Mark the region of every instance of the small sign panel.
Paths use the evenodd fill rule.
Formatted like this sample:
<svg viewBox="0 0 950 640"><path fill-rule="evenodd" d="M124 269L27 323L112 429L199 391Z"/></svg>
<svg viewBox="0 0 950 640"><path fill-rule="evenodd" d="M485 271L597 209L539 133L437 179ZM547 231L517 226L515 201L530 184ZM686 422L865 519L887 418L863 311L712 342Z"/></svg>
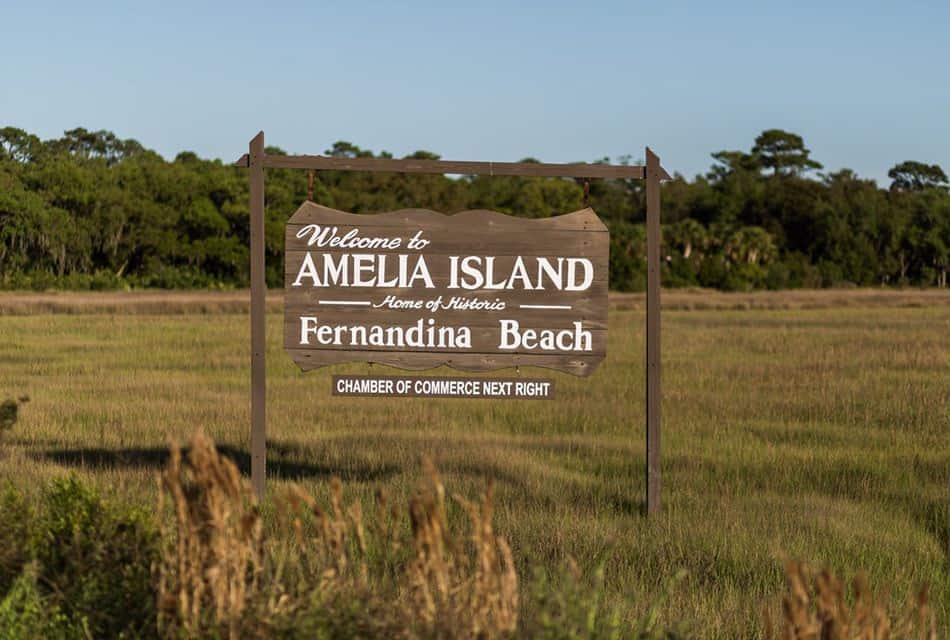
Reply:
<svg viewBox="0 0 950 640"><path fill-rule="evenodd" d="M478 399L551 399L554 393L554 382L550 379L427 377L356 375L337 375L332 377L332 396L386 397L453 398Z"/></svg>
<svg viewBox="0 0 950 640"><path fill-rule="evenodd" d="M606 354L609 233L591 208L556 217L535 219L516 218L492 211L467 211L449 216L427 210L413 209L373 215L356 215L305 202L286 225L285 298L285 349L303 370L339 363L370 362L408 369L426 369L446 365L460 370L483 371L516 366L538 366L589 376Z"/></svg>

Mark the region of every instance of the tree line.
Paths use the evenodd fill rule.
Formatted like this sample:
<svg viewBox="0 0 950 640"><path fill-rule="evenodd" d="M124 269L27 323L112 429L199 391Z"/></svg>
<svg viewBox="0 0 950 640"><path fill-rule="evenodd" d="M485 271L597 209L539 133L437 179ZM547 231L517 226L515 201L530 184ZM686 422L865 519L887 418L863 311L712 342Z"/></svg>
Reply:
<svg viewBox="0 0 950 640"><path fill-rule="evenodd" d="M663 286L699 286L730 290L857 286L946 286L950 261L950 194L947 176L939 166L913 161L899 162L888 172L891 183L885 189L847 169L825 173L797 134L775 129L761 133L748 151L725 150L713 153L711 170L690 180L680 175L662 186ZM249 214L246 170L185 151L170 161L134 140L124 140L107 131L69 130L59 139L43 140L21 129L0 128L0 288L228 288L248 285ZM324 171L314 174L313 200L327 206L360 214L414 207L450 212L479 207L530 218L571 212L584 206L585 196L611 230L610 281L615 290L645 289L645 195L641 180L593 180L473 176L460 177ZM308 173L289 169L270 169L266 185L267 285L279 288L283 281L283 238L285 221L308 195ZM374 153L347 142L337 142L324 154L344 158L393 156L386 152ZM439 159L429 151L417 151L408 158ZM285 154L280 148L268 147L268 154Z"/></svg>

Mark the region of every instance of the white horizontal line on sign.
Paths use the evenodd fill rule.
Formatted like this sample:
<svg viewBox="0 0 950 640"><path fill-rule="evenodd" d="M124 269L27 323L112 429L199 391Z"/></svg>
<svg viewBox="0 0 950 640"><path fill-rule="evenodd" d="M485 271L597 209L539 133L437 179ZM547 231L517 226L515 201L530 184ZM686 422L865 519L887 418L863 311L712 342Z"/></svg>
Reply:
<svg viewBox="0 0 950 640"><path fill-rule="evenodd" d="M345 301L325 300L321 300L317 302L321 305L345 305L368 306L372 305L370 301Z"/></svg>
<svg viewBox="0 0 950 640"><path fill-rule="evenodd" d="M573 308L569 305L540 305L520 304L519 307L523 309L539 309L562 310L569 310Z"/></svg>

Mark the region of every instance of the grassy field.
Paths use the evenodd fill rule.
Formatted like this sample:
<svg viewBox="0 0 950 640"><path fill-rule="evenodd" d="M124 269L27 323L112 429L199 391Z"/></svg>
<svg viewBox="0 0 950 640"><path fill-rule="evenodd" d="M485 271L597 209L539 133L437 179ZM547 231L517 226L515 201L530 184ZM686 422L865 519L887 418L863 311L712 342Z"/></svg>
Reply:
<svg viewBox="0 0 950 640"><path fill-rule="evenodd" d="M747 296L731 306L716 295L679 293L683 309L664 312L663 513L652 521L642 517L644 438L643 314L635 297L614 299L608 359L591 379L555 374L558 395L555 401L361 400L331 398L329 372L300 373L281 349L281 315L268 316L268 408L270 489L292 480L321 495L331 474L341 475L348 495L369 501L380 484L396 495L408 495L422 474L419 458L427 453L442 471L449 489L474 496L490 477L497 481L497 526L524 565L554 566L570 556L589 569L605 560L607 586L631 617L642 614L680 568L688 571L661 609L664 620L691 619L703 637L754 637L766 606L776 612L783 581L780 554L786 553L849 575L866 568L872 582L901 602L921 583L930 582L939 622L946 629L950 616L950 296L855 298L837 291L838 303L804 304L800 294ZM114 313L109 305L58 309L71 314L15 315L0 320L0 398L30 394L18 424L0 445L0 479L34 491L52 477L78 473L118 498L152 503L169 438L184 440L200 425L243 465L247 465L249 408L248 319L240 312L153 307L168 314ZM363 372L368 367L348 365L334 372Z"/></svg>

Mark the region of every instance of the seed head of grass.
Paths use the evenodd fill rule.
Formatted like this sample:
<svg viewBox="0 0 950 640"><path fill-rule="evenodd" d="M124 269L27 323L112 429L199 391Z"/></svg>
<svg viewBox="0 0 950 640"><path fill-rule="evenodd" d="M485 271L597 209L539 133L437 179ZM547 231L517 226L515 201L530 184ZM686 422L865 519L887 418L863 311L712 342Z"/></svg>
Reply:
<svg viewBox="0 0 950 640"><path fill-rule="evenodd" d="M860 573L852 580L850 592L845 588L844 583L828 570L814 572L805 563L786 559L786 572L787 590L782 599L782 623L778 638L788 640L936 640L936 620L929 603L929 594L926 585L901 611L891 612L884 603L888 599L875 596L871 589L866 574ZM771 621L767 621L768 636L774 637Z"/></svg>

